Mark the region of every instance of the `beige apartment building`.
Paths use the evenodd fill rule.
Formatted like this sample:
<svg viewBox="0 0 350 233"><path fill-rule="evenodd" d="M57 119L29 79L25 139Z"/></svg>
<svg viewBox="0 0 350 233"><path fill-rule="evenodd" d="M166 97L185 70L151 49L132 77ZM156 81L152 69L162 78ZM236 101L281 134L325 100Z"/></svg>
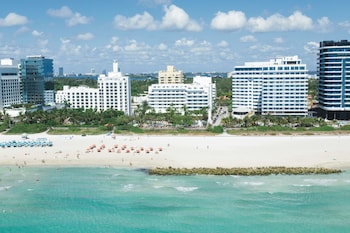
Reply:
<svg viewBox="0 0 350 233"><path fill-rule="evenodd" d="M180 84L184 83L184 75L182 71L177 71L174 66L169 65L168 67L167 65L167 70L165 71L159 71L158 74L158 83L161 84Z"/></svg>

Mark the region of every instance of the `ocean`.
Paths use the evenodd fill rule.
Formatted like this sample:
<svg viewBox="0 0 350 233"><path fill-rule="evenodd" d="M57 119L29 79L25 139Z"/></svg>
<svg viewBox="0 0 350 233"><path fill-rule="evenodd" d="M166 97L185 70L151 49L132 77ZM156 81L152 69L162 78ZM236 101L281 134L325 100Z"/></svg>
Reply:
<svg viewBox="0 0 350 233"><path fill-rule="evenodd" d="M63 168L45 167L25 167L19 168L2 166L0 170L0 233L23 232L27 233L52 232L96 233L111 232L198 232L202 233L225 232L273 233L302 232L323 232L327 233L350 232L350 170L340 174L324 175L304 175L298 176L278 175L257 177L227 176L150 176L143 170L106 167L67 167Z"/></svg>

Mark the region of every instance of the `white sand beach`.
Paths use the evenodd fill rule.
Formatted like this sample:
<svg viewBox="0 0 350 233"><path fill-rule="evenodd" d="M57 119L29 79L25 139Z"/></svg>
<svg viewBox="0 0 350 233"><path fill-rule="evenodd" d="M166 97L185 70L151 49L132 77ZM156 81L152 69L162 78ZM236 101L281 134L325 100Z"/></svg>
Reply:
<svg viewBox="0 0 350 233"><path fill-rule="evenodd" d="M350 135L284 136L235 136L229 135L205 136L139 135L115 135L115 137L104 135L91 136L69 135L49 135L45 133L31 134L28 139L24 139L19 135L0 135L0 142L19 141L33 141L44 138L53 143L53 147L10 147L0 148L0 166L81 166L110 166L143 168L166 167L171 166L181 168L206 167L210 168L221 167L255 167L272 166L307 167L350 168Z"/></svg>

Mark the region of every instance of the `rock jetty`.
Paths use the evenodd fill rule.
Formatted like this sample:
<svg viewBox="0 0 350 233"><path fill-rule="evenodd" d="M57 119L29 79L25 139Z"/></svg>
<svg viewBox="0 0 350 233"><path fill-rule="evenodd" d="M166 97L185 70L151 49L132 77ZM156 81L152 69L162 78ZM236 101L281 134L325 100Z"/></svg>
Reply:
<svg viewBox="0 0 350 233"><path fill-rule="evenodd" d="M286 175L300 175L323 174L328 174L341 173L342 171L338 169L323 168L317 167L260 167L238 168L224 168L220 167L214 168L175 168L171 167L163 168L158 167L153 169L148 170L148 175L177 175L181 176L192 175L228 175L251 176L262 176L283 174Z"/></svg>

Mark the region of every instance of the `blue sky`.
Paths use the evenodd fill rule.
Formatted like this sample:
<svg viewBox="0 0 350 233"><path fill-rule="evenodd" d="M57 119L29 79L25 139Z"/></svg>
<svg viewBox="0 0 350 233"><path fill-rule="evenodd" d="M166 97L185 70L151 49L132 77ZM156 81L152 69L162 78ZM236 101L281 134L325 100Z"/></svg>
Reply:
<svg viewBox="0 0 350 233"><path fill-rule="evenodd" d="M18 60L29 55L40 55L54 59L55 72L60 67L64 67L64 73L87 73L93 68L98 74L104 70L111 71L113 59L118 60L122 73L155 72L166 69L166 65L174 65L176 69L186 72L230 72L235 65L240 65L248 61L266 61L277 56L291 56L298 55L310 70L315 70L317 65L317 49L320 41L349 39L350 27L349 0L335 0L331 2L314 0L278 1L274 0L264 1L208 0L99 0L78 1L58 0L53 1L41 0L30 1L12 0L0 5L0 58L12 57Z"/></svg>

